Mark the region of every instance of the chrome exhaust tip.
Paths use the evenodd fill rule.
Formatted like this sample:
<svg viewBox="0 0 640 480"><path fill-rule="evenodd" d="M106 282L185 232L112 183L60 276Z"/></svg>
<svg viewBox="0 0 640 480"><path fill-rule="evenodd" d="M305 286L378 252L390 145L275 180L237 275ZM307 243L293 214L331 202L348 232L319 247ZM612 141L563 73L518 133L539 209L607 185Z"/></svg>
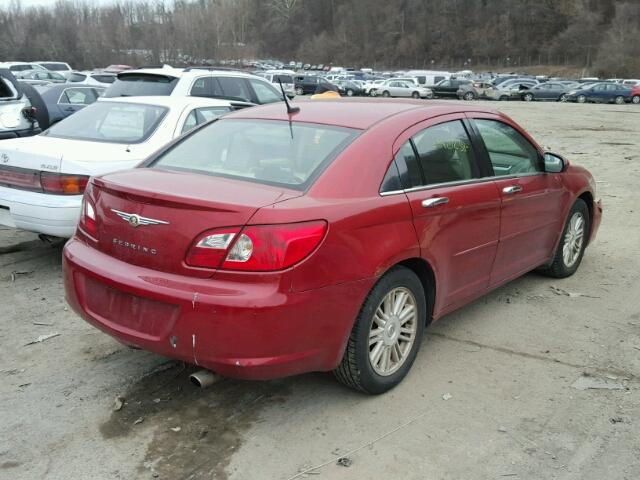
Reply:
<svg viewBox="0 0 640 480"><path fill-rule="evenodd" d="M195 385L201 388L206 388L220 381L222 378L221 376L212 372L208 370L200 370L195 372L189 376L191 382Z"/></svg>

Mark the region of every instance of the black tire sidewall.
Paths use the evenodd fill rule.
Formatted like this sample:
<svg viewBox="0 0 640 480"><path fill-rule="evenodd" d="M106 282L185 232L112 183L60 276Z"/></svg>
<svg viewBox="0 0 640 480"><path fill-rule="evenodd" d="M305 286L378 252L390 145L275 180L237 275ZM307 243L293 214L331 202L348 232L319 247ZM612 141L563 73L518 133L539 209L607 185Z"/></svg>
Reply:
<svg viewBox="0 0 640 480"><path fill-rule="evenodd" d="M386 392L401 382L411 368L421 344L426 320L427 306L423 287L418 277L410 270L404 267L396 267L383 276L372 290L364 304L358 318L359 326L356 341L356 361L360 374L361 384L367 392L375 394ZM369 334L375 311L386 294L393 289L399 287L406 287L413 293L418 309L418 322L416 336L409 356L400 369L388 376L381 376L374 371L369 360Z"/></svg>

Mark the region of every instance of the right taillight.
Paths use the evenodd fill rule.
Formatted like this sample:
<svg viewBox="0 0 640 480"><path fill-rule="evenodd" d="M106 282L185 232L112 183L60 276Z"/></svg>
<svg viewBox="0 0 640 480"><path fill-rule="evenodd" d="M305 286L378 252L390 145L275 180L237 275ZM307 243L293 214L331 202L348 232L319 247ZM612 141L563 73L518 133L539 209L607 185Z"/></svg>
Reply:
<svg viewBox="0 0 640 480"><path fill-rule="evenodd" d="M97 239L97 222L95 205L91 199L86 195L82 199L81 212L78 227L85 235L87 235L93 239Z"/></svg>
<svg viewBox="0 0 640 480"><path fill-rule="evenodd" d="M247 226L242 229L237 227L207 231L200 235L192 245L186 257L186 263L191 266L207 268L219 268L225 270L256 271L274 271L286 269L301 261L314 251L323 239L327 229L327 223L322 220L288 224Z"/></svg>

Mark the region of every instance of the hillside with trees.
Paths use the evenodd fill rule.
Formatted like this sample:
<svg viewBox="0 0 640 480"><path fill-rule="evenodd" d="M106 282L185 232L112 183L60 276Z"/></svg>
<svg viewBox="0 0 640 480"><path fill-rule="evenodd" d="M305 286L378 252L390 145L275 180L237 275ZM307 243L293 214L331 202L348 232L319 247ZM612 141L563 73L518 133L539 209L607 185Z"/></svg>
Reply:
<svg viewBox="0 0 640 480"><path fill-rule="evenodd" d="M0 60L64 60L79 68L101 67L113 63L143 64L165 62L174 64L199 63L204 60L267 58L360 67L387 68L500 69L541 65L548 69L570 67L582 69L585 73L609 76L640 76L640 1L620 0L171 0L116 1L112 4L97 5L90 2L60 0L51 7L24 8L17 0L0 5Z"/></svg>

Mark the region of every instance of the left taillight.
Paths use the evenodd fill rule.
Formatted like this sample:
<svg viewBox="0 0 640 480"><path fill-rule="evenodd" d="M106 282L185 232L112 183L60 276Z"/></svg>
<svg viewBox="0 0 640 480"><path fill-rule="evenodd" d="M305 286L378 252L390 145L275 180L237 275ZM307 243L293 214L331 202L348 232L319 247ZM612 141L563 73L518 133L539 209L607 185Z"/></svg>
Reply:
<svg viewBox="0 0 640 480"><path fill-rule="evenodd" d="M321 220L291 224L259 225L247 226L243 228L236 227L217 229L205 232L196 238L187 254L185 261L190 266L205 268L219 268L223 270L230 270L262 272L283 270L292 266L308 257L319 245L323 239L327 230L327 223Z"/></svg>
<svg viewBox="0 0 640 480"><path fill-rule="evenodd" d="M79 195L84 193L90 177L84 175L62 174L45 172L41 172L40 177L40 181L42 189L45 193L63 195Z"/></svg>
<svg viewBox="0 0 640 480"><path fill-rule="evenodd" d="M81 212L78 227L81 232L95 240L97 237L97 223L95 203L86 195L82 199Z"/></svg>

